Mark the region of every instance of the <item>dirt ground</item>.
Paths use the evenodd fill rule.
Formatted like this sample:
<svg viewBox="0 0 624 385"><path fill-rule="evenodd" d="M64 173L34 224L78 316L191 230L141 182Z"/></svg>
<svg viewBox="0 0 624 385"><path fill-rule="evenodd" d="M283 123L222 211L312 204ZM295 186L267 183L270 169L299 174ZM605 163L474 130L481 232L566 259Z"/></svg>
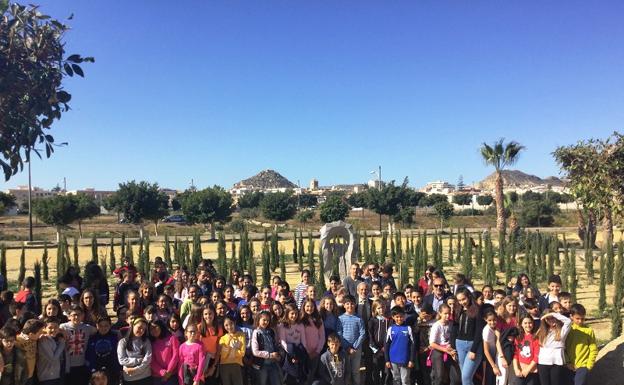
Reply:
<svg viewBox="0 0 624 385"><path fill-rule="evenodd" d="M597 339L601 342L610 341L610 321L608 317L601 317L597 314L599 273L599 264L594 262L595 278L593 284L589 286L585 270L582 250L577 250L577 269L579 280L577 295L578 301L585 305L590 315L589 322L596 332ZM9 248L7 252L7 271L9 281L15 284L18 276L20 248ZM54 282L57 276L55 271L56 259L56 246L48 247L50 259L50 279L44 285L44 300L55 295ZM36 260L40 260L43 252L42 248L26 248L26 263L28 274L32 274L32 267ZM297 264L290 262L286 265L287 281L294 287L299 281L299 269ZM87 239L81 239L81 246L79 246L79 260L83 265L91 259L91 247L86 245L91 240ZM205 258L216 259L217 255L217 244L213 242L202 242L202 251ZM150 255L152 260L157 256L163 256L163 243L151 240ZM292 252L293 242L291 238L279 241L279 247L284 249L289 256ZM101 244L98 249L99 259L104 258L108 261L110 246ZM443 254L446 262L448 254L448 235L443 240ZM459 270L460 265L445 267L445 271L449 276ZM254 249L257 257L262 247L262 241L254 241ZM607 302L610 306L613 285L607 285ZM569 242L578 242L578 238L571 232L567 232L566 236ZM228 260L231 254L231 242L226 242ZM117 243L115 247L115 255L119 261L120 247ZM482 284L481 279L475 279L474 284L478 289ZM376 248L380 249L381 238L375 238ZM73 254L72 240L68 239L70 254ZM499 272L498 276L501 286L505 275ZM138 245L133 246L135 258L138 254ZM259 277L261 274L261 268L259 264L256 269ZM307 239L304 239L304 249L307 253ZM318 237L315 241L315 250L318 250ZM431 238L427 242L431 248ZM541 283L539 287L544 288L545 284ZM404 248L406 244L405 238L403 244ZM180 240L187 239L180 236ZM430 235L433 230L427 231ZM620 235L617 231L618 240ZM278 268L276 274L280 273ZM119 238L115 238L118 243Z"/></svg>

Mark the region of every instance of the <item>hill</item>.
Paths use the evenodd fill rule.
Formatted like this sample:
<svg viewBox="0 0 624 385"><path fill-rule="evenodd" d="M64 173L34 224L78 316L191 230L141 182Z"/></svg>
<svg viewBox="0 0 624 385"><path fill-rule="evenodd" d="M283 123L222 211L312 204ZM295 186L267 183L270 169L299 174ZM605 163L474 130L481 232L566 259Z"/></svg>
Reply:
<svg viewBox="0 0 624 385"><path fill-rule="evenodd" d="M267 189L290 188L294 188L298 187L276 171L268 169L269 170L264 170L257 174L234 184L234 188L242 188L244 187L254 189Z"/></svg>
<svg viewBox="0 0 624 385"><path fill-rule="evenodd" d="M551 176L544 179L534 175L528 174L518 170L503 170L502 173L505 186L506 187L529 188L542 185L560 186L564 186L565 182L557 177ZM490 190L495 188L495 180L496 174L493 173L477 184L478 187L485 190Z"/></svg>

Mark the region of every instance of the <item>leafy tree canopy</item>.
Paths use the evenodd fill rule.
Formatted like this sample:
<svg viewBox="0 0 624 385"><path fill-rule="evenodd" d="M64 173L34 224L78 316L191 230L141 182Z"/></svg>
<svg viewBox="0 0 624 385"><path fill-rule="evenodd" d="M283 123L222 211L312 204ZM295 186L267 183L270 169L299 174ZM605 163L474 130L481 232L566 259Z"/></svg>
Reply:
<svg viewBox="0 0 624 385"><path fill-rule="evenodd" d="M320 205L320 220L326 223L343 220L348 216L349 211L349 207L342 197L338 195L330 195L325 202Z"/></svg>
<svg viewBox="0 0 624 385"><path fill-rule="evenodd" d="M434 193L435 194L424 195L426 196L421 199L420 198L419 205L422 207L430 207L435 206L436 203L441 202L447 202L448 204L448 200L447 195Z"/></svg>
<svg viewBox="0 0 624 385"><path fill-rule="evenodd" d="M242 209L247 208L255 208L259 207L260 203L264 196L264 193L260 191L252 192L242 195L238 200L238 207Z"/></svg>
<svg viewBox="0 0 624 385"><path fill-rule="evenodd" d="M137 182L133 181L119 184L119 189L114 195L115 197L111 199L118 211L130 222L134 224L140 224L145 220L157 221L159 219L168 214L168 199L167 195L161 192L157 183L151 184L145 181Z"/></svg>
<svg viewBox="0 0 624 385"><path fill-rule="evenodd" d="M472 195L467 193L462 193L464 194L455 194L453 197L453 203L463 206L472 204Z"/></svg>
<svg viewBox="0 0 624 385"><path fill-rule="evenodd" d="M362 192L354 193L349 196L347 200L348 204L352 207L358 207L367 208L368 206L368 201L367 199L368 195L368 191L364 191Z"/></svg>
<svg viewBox="0 0 624 385"><path fill-rule="evenodd" d="M477 203L482 206L489 206L493 201L493 197L490 195L478 195L476 199Z"/></svg>
<svg viewBox="0 0 624 385"><path fill-rule="evenodd" d="M10 194L2 192L0 192L0 214L2 214L6 212L9 208L16 206L16 201L14 196Z"/></svg>
<svg viewBox="0 0 624 385"><path fill-rule="evenodd" d="M80 221L81 220L91 218L95 216L100 214L100 208L93 197L83 193L75 195L76 205L76 219Z"/></svg>
<svg viewBox="0 0 624 385"><path fill-rule="evenodd" d="M6 1L0 1L0 91L0 162L6 181L23 169L23 164L29 160L32 152L41 157L40 151L44 151L45 157L50 157L57 143L50 133L51 127L55 120L59 120L62 114L70 109L71 94L63 87L63 80L74 75L85 77L80 64L84 62L94 62L93 58L75 54L67 56L63 39L65 33L69 28L64 24L41 13L36 6L8 5ZM35 147L40 144L41 150Z"/></svg>
<svg viewBox="0 0 624 385"><path fill-rule="evenodd" d="M296 212L296 200L292 195L291 190L286 192L278 192L265 194L265 195L261 202L260 207L265 218L275 221L285 221L292 218Z"/></svg>
<svg viewBox="0 0 624 385"><path fill-rule="evenodd" d="M227 222L231 219L231 215L233 211L233 200L231 194L223 188L217 185L202 190L192 191L188 190L181 195L181 204L183 212L188 221L192 223L211 224L218 222L223 223Z"/></svg>
<svg viewBox="0 0 624 385"><path fill-rule="evenodd" d="M43 222L52 226L63 227L68 225L77 219L77 211L78 199L72 195L58 195L45 199L33 200L33 214Z"/></svg>
<svg viewBox="0 0 624 385"><path fill-rule="evenodd" d="M316 195L308 194L300 194L298 197L298 203L300 207L308 208L314 206L318 205L318 198Z"/></svg>
<svg viewBox="0 0 624 385"><path fill-rule="evenodd" d="M434 208L438 217L442 220L447 220L453 215L454 211L452 204L447 201L443 202L444 201L440 201L434 204Z"/></svg>

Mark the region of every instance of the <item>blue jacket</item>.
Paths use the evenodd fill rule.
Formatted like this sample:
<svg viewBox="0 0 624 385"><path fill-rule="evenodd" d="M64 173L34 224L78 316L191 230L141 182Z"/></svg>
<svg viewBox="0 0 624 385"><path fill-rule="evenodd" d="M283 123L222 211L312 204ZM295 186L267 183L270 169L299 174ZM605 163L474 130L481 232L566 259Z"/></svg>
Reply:
<svg viewBox="0 0 624 385"><path fill-rule="evenodd" d="M404 324L400 325L393 324L388 328L385 346L385 355L386 361L397 364L406 364L410 361L414 363L416 359L416 345L414 341L411 327Z"/></svg>

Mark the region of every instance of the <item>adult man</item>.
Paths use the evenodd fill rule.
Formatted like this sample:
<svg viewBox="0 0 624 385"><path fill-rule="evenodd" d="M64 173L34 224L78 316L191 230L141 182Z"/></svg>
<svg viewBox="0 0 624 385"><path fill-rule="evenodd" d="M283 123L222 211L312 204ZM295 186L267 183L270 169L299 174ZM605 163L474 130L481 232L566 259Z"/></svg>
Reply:
<svg viewBox="0 0 624 385"><path fill-rule="evenodd" d="M444 278L435 278L433 281L433 289L431 294L425 296L423 300L423 306L428 304L432 306L435 312L437 312L440 305L444 303L445 299L451 295L445 292L445 286L446 284Z"/></svg>
<svg viewBox="0 0 624 385"><path fill-rule="evenodd" d="M357 293L356 314L363 320L364 325L368 325L371 317L371 308L372 304L369 298L369 285L365 282L359 282L357 285ZM372 352L370 348L368 331L366 334L362 346L362 356L360 366L365 368L370 369L372 361ZM369 385L372 384L372 370L365 370L361 383Z"/></svg>
<svg viewBox="0 0 624 385"><path fill-rule="evenodd" d="M353 296L354 298L357 297L357 286L361 279L359 276L359 264L353 263L350 268L349 276L344 278L343 282L343 286L346 288L347 294Z"/></svg>
<svg viewBox="0 0 624 385"><path fill-rule="evenodd" d="M364 279L365 283L366 282L371 286L373 282L377 282L381 281L381 277L379 274L379 265L376 263L369 263L367 267L367 272L366 276Z"/></svg>
<svg viewBox="0 0 624 385"><path fill-rule="evenodd" d="M388 284L392 286L393 290L394 291L398 290L397 289L394 277L393 276L393 265L391 264L385 264L383 267L381 275L381 279L382 287Z"/></svg>

